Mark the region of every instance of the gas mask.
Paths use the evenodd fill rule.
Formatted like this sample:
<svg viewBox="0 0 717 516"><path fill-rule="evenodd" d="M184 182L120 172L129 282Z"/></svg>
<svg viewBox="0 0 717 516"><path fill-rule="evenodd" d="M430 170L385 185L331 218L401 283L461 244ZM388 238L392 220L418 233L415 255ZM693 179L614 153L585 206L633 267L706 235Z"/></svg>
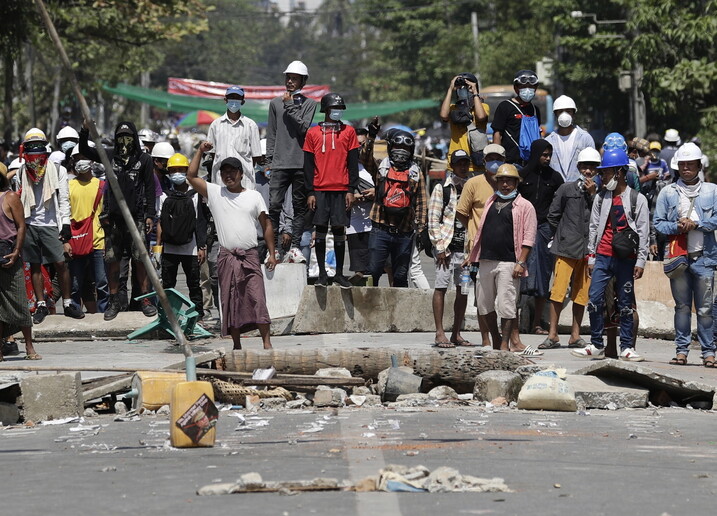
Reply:
<svg viewBox="0 0 717 516"><path fill-rule="evenodd" d="M405 170L410 167L411 162L412 154L409 150L403 149L397 148L399 149L391 149L388 154L390 162L396 169L401 170Z"/></svg>
<svg viewBox="0 0 717 516"><path fill-rule="evenodd" d="M132 135L122 135L117 138L117 154L121 161L126 164L129 160L135 153L135 141Z"/></svg>

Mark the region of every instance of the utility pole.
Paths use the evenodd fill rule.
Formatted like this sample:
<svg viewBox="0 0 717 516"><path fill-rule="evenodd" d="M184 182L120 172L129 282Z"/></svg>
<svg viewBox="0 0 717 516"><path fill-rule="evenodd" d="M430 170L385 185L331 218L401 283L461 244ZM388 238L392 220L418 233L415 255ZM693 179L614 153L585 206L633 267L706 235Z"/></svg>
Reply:
<svg viewBox="0 0 717 516"><path fill-rule="evenodd" d="M142 102L140 112L140 126L143 128L148 126L149 112L149 105ZM142 71L140 77L140 84L142 88L149 88L150 82L150 73L147 71Z"/></svg>
<svg viewBox="0 0 717 516"><path fill-rule="evenodd" d="M641 64L635 63L632 72L632 97L631 101L633 112L634 133L636 137L644 138L646 134L646 110L644 96L641 89L641 85L643 76L643 68Z"/></svg>
<svg viewBox="0 0 717 516"><path fill-rule="evenodd" d="M482 89L480 70L479 42L479 36L478 21L477 12L473 11L471 14L471 21L473 41L474 59L474 70L477 80L478 92Z"/></svg>

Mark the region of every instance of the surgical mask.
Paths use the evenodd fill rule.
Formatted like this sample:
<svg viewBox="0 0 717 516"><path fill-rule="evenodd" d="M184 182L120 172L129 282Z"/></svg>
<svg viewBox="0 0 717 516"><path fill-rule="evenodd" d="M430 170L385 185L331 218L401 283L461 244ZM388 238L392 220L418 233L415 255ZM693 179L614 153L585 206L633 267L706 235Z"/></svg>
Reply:
<svg viewBox="0 0 717 516"><path fill-rule="evenodd" d="M559 115L558 120L558 125L561 127L566 128L571 126L573 122L572 116L569 114L564 112Z"/></svg>
<svg viewBox="0 0 717 516"><path fill-rule="evenodd" d="M508 200L512 199L516 197L518 193L517 189L514 189L513 191L508 194L503 194L498 190L495 191L495 193L499 198L504 200Z"/></svg>
<svg viewBox="0 0 717 516"><path fill-rule="evenodd" d="M457 95L460 100L467 100L469 96L469 93L467 88L459 88L457 91Z"/></svg>
<svg viewBox="0 0 717 516"><path fill-rule="evenodd" d="M236 113L240 111L242 103L240 100L229 100L226 105L228 110L233 113Z"/></svg>
<svg viewBox="0 0 717 516"><path fill-rule="evenodd" d="M410 167L411 156L412 158L411 152L405 149L393 149L389 151L389 159L392 165L400 170L405 170Z"/></svg>
<svg viewBox="0 0 717 516"><path fill-rule="evenodd" d="M185 183L186 181L186 175L182 173L173 173L169 175L169 178L172 183L176 185L181 185Z"/></svg>
<svg viewBox="0 0 717 516"><path fill-rule="evenodd" d="M334 121L340 121L342 117L343 113L343 110L339 109L330 109L329 112L329 118Z"/></svg>
<svg viewBox="0 0 717 516"><path fill-rule="evenodd" d="M535 89L531 88L521 88L519 91L519 96L521 100L525 102L529 102L534 98L535 94Z"/></svg>
<svg viewBox="0 0 717 516"><path fill-rule="evenodd" d="M80 160L75 163L74 170L75 168L76 173L81 174L85 173L90 171L92 167L92 161L90 160Z"/></svg>
<svg viewBox="0 0 717 516"><path fill-rule="evenodd" d="M73 149L77 144L76 142L72 141L66 141L61 144L61 152L66 153Z"/></svg>
<svg viewBox="0 0 717 516"><path fill-rule="evenodd" d="M617 179L614 177L606 184L605 185L605 189L609 191L613 191L617 188L618 183Z"/></svg>
<svg viewBox="0 0 717 516"><path fill-rule="evenodd" d="M493 160L485 163L485 167L486 171L491 173L493 174L497 173L498 168L504 163L498 160Z"/></svg>

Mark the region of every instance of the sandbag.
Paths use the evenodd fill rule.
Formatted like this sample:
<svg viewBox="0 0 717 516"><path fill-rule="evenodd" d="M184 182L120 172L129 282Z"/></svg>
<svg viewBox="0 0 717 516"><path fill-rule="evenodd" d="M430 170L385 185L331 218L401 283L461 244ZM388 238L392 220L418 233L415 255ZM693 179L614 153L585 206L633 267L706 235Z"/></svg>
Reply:
<svg viewBox="0 0 717 516"><path fill-rule="evenodd" d="M531 376L524 384L518 396L517 408L521 409L532 410L542 410L565 411L573 412L577 410L577 406L574 392L571 386L565 381L561 379L555 371L541 371Z"/></svg>

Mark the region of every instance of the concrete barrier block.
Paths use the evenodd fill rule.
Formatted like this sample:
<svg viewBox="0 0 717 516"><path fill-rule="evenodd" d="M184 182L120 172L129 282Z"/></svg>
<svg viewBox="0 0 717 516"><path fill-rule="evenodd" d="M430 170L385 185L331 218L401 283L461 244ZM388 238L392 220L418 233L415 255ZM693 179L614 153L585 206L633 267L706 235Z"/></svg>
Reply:
<svg viewBox="0 0 717 516"><path fill-rule="evenodd" d="M26 376L21 382L20 387L22 394L23 415L25 420L34 422L80 416L84 410L81 379L80 373L66 373L62 374Z"/></svg>
<svg viewBox="0 0 717 516"><path fill-rule="evenodd" d="M523 385L523 379L520 374L511 371L494 370L481 373L476 377L474 389L474 399L482 401L491 401L502 396L508 402L517 401L519 393Z"/></svg>
<svg viewBox="0 0 717 516"><path fill-rule="evenodd" d="M296 314L303 291L307 283L306 274L306 268L305 264L298 264L282 263L277 265L274 271L269 271L263 268L265 290L266 294L267 308L272 319L292 316Z"/></svg>
<svg viewBox="0 0 717 516"><path fill-rule="evenodd" d="M566 380L574 391L578 407L588 409L643 408L647 406L649 395L649 389L643 388L623 382L591 376L575 375L567 375Z"/></svg>

